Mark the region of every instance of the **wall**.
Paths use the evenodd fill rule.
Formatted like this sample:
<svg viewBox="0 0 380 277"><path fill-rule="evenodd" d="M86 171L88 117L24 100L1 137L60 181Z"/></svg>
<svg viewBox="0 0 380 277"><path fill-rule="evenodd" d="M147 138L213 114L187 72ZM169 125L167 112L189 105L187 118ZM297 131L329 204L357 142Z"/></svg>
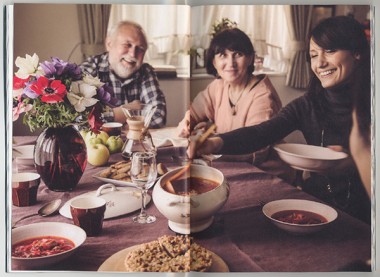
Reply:
<svg viewBox="0 0 380 277"><path fill-rule="evenodd" d="M81 63L82 57L79 47L75 48L80 42L79 25L76 5L72 4L45 4L41 5L37 4L20 4L18 3L14 5L14 51L13 55L15 60L18 56L23 57L27 54L32 55L35 53L39 56L40 61L47 60L53 57L58 57L63 60L67 60L72 52L70 62ZM18 121L14 122L13 129L13 135L19 135L30 134L29 128L22 123L21 117ZM39 134L41 130L37 130L33 134Z"/></svg>
<svg viewBox="0 0 380 277"><path fill-rule="evenodd" d="M190 104L190 80L187 78L177 78L175 79L160 79L159 81L161 90L163 91L166 99L167 109L167 122L166 126L170 127L177 126L179 121L181 121L184 115Z"/></svg>
<svg viewBox="0 0 380 277"><path fill-rule="evenodd" d="M35 53L39 56L40 61L50 59L50 57L58 57L64 60L68 59L72 51L74 51L70 59L71 62L80 63L82 59L81 53L79 47L75 48L81 42L78 24L77 6L73 4L45 4L41 5L35 4L14 4L14 57L20 56L25 58L25 54L31 54Z"/></svg>

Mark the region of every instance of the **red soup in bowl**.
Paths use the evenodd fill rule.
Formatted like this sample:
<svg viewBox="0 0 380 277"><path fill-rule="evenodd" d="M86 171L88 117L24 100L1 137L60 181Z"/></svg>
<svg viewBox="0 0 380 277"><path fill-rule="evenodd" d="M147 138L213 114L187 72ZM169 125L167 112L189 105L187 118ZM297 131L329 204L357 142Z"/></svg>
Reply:
<svg viewBox="0 0 380 277"><path fill-rule="evenodd" d="M185 195L192 196L200 194L205 193L214 189L220 184L212 180L207 179L198 177L189 177L189 178L173 180L164 184L163 189L168 192L178 195L187 196Z"/></svg>
<svg viewBox="0 0 380 277"><path fill-rule="evenodd" d="M292 224L302 224L306 225L317 224L326 223L327 219L324 217L316 213L308 211L300 210L284 210L275 213L271 216L273 219Z"/></svg>
<svg viewBox="0 0 380 277"><path fill-rule="evenodd" d="M26 239L16 243L12 247L12 257L23 258L32 258L48 256L57 254L68 251L74 248L75 246L74 242L68 239L63 237L53 236L40 236L42 237L37 237Z"/></svg>

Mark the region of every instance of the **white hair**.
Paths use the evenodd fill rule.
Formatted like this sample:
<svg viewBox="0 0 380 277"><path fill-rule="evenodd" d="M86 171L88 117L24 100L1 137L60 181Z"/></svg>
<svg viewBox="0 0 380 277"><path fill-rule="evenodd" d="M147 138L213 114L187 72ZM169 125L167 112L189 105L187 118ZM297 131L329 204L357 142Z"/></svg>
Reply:
<svg viewBox="0 0 380 277"><path fill-rule="evenodd" d="M126 20L124 20L119 22L110 28L107 35L109 37L115 37L115 36L119 30L123 27L131 27L135 29L140 35L147 50L148 47L148 43L147 38L145 32L142 27L137 23L132 21Z"/></svg>

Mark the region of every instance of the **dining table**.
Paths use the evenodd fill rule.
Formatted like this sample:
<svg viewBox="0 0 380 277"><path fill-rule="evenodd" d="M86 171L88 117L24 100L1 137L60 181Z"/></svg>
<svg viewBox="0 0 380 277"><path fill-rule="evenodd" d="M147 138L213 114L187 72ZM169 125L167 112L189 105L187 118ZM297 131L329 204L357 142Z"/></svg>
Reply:
<svg viewBox="0 0 380 277"><path fill-rule="evenodd" d="M260 203L283 199L300 199L321 202L322 201L277 177L266 172L247 162L224 161L221 157L204 166L211 166L221 171L227 180L229 187L229 195L225 204L215 215L212 225L203 231L190 234L196 242L217 255L226 265L223 271L236 272L333 272L354 270L356 264L364 263L372 258L372 234L370 225L338 209L338 218L322 230L312 234L296 235L277 228L264 214ZM37 271L98 271L106 261L116 253L131 247L152 241L163 235L177 235L168 227L168 221L155 206L154 201L150 201L147 207L147 212L157 217L155 223L145 224L134 223L131 218L139 213L139 209L126 214L104 220L102 233L97 236L88 237L72 256L60 262ZM83 175L74 190L65 192L50 191L42 181L38 191L36 204L28 207L19 207L9 204L12 222L28 214L34 213L44 204L59 197L64 203L77 196L97 189L106 183L93 177L108 166L122 159L121 153L111 154L107 165L98 167L87 164ZM157 148L157 160L171 169L182 165L175 158L178 153L178 148L171 146ZM18 226L39 222L61 222L73 224L72 219L57 213L49 217L31 217L19 222ZM14 136L14 145L30 145L35 143L36 137L30 136ZM18 171L36 170L32 167L25 168L12 162ZM11 271L25 270L11 265ZM110 268L106 271L113 272L114 269ZM151 188L148 193L153 193Z"/></svg>

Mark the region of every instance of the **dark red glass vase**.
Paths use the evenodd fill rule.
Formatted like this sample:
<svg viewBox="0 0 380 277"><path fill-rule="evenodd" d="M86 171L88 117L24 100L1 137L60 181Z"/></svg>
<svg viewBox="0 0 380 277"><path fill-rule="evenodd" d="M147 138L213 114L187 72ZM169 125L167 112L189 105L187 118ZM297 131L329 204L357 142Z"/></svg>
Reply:
<svg viewBox="0 0 380 277"><path fill-rule="evenodd" d="M47 187L53 191L71 191L75 188L82 176L87 163L87 152L85 143L79 132L72 126L66 126L68 127L54 128L50 127L44 130L38 137L36 143L34 155L34 160L37 170Z"/></svg>

